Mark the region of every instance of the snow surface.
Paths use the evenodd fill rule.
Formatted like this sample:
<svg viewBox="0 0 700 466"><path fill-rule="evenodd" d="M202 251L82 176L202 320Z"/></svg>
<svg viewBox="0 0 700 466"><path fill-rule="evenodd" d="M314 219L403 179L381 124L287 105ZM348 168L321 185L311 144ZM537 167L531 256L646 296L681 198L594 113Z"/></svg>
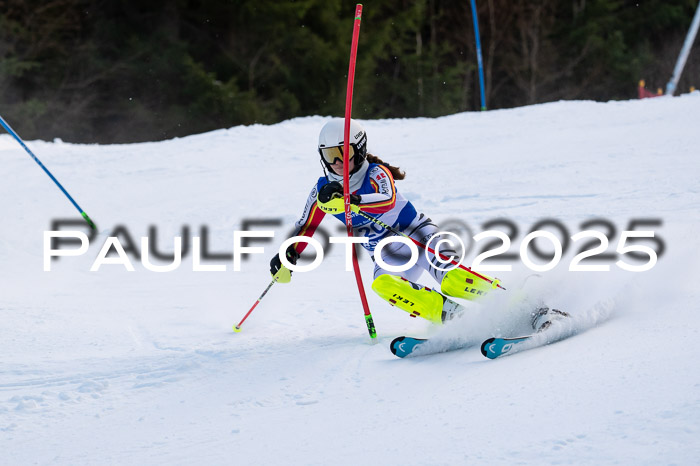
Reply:
<svg viewBox="0 0 700 466"><path fill-rule="evenodd" d="M460 218L476 235L489 220L508 218L520 228L510 250L515 253L526 232L540 219L557 218L573 236L591 218L605 218L618 227L607 252L613 252L630 219L661 219L663 225L650 227L667 247L653 270L637 273L622 271L609 259L610 272L568 272L568 265L581 244L571 245L558 267L520 285L531 272L518 260L511 261L514 271L493 273L507 286L453 325L440 329L389 306L370 291L371 261L361 258L364 280L379 336L377 344L370 343L352 273L345 272L343 251L336 245L316 272L294 274L291 285L275 285L236 335L231 331L269 283L268 262L302 210L308 191L320 173L315 146L324 117L299 118L271 126L239 127L156 143L102 146L30 141L29 146L101 228L86 255L54 260L51 272L43 272L43 233L54 219L79 218L74 208L10 136L0 134L0 213L3 223L0 243L0 464L564 464L697 464L700 460L700 306L698 302L700 213L700 92L685 96L610 103L564 102L430 119L365 121L371 151L408 171L397 187L421 210L439 222ZM96 272L88 271L107 237L122 225L136 243L156 225L159 251L172 251L173 238L188 226L187 236L199 236L201 225L209 228L209 252L232 254L233 234L245 219L282 219L282 226L247 228L274 231L276 237L235 272L228 258L203 263L226 266L226 272L193 272L190 252L177 270L165 274L148 271L133 257L134 273L109 263ZM494 361L483 358L477 347L401 361L390 353L388 343L398 335L460 337L477 343L488 336L517 334L527 330L525 304L542 302L569 311L586 331L563 341ZM337 221L327 218L322 225L330 234L342 234ZM423 284L435 286L425 274Z"/></svg>

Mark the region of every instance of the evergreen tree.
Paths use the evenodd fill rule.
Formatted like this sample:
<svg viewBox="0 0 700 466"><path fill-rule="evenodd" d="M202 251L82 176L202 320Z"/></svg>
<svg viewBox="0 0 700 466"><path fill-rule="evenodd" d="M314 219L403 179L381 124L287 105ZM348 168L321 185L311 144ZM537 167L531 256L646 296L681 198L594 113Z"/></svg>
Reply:
<svg viewBox="0 0 700 466"><path fill-rule="evenodd" d="M343 115L354 2L343 0L152 0L0 0L0 110L24 137L101 143L158 140L242 124L271 123L302 115ZM494 109L562 99L634 99L638 80L644 78L653 87L663 87L668 80L697 5L695 0L478 0L488 108ZM354 117L362 118L437 116L480 108L474 34L469 2L438 0L387 0L364 6L355 84ZM696 43L679 86L682 90L699 85L700 52Z"/></svg>

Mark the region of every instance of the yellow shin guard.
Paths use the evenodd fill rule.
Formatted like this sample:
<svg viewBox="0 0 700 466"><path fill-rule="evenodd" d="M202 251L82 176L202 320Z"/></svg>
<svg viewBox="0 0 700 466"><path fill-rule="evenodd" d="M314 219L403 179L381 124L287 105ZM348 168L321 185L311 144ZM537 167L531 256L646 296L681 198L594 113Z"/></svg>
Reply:
<svg viewBox="0 0 700 466"><path fill-rule="evenodd" d="M451 319L462 312L464 308L458 304L450 300L437 291L413 283L401 277L384 274L376 278L372 285L372 289L383 299L395 306L409 313L413 318L418 316L438 324Z"/></svg>
<svg viewBox="0 0 700 466"><path fill-rule="evenodd" d="M492 284L460 268L456 268L446 273L441 284L441 292L449 296L461 298L469 300L475 300L486 294L492 289L497 287L498 281L494 278Z"/></svg>

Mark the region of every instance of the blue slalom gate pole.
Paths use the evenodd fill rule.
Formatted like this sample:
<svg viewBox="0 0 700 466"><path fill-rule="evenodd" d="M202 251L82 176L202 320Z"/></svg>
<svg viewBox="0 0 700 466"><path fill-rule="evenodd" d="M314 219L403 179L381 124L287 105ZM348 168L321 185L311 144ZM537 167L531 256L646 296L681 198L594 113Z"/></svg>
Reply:
<svg viewBox="0 0 700 466"><path fill-rule="evenodd" d="M471 0L471 5L476 41L477 55L479 78L480 86L481 108L482 112L483 111L487 110L486 104L484 83L483 66L483 62L481 48L479 27L478 26L478 22L476 4L476 0Z"/></svg>
<svg viewBox="0 0 700 466"><path fill-rule="evenodd" d="M683 70L687 59L700 26L700 3L699 3L689 30L678 58L671 78L667 84L666 89L666 95L673 95Z"/></svg>
<svg viewBox="0 0 700 466"><path fill-rule="evenodd" d="M26 145L16 132L12 129L8 123L0 115L0 125L11 135L15 138L15 139L25 150L44 171L59 188L76 208L87 222L91 228L96 230L96 226L87 214L76 202L59 182Z"/></svg>

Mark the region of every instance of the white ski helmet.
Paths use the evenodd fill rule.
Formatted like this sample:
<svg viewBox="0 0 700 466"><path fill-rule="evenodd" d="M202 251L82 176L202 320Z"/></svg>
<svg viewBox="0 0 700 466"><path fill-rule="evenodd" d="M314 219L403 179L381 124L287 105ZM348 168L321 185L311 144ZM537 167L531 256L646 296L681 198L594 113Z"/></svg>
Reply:
<svg viewBox="0 0 700 466"><path fill-rule="evenodd" d="M318 149L323 163L330 170L330 166L338 159L343 160L344 130L344 124L345 120L341 118L337 118L330 121L324 125L319 135ZM357 171L362 165L366 157L367 149L367 139L366 132L360 123L351 119L350 123L349 158L354 158L354 168L351 174Z"/></svg>

